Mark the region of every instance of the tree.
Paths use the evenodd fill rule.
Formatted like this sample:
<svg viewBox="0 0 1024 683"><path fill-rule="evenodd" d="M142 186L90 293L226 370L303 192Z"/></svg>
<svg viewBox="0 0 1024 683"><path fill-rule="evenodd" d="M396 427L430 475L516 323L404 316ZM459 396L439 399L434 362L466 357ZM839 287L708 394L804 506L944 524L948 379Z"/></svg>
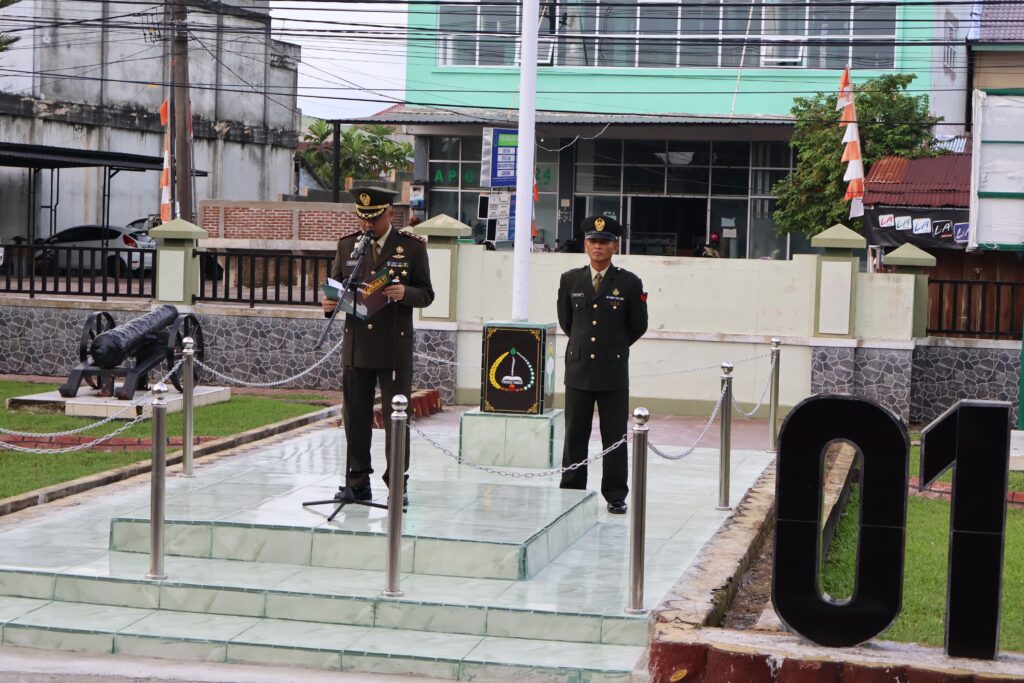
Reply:
<svg viewBox="0 0 1024 683"><path fill-rule="evenodd" d="M352 126L341 130L339 141L341 175L364 179L380 178L393 170L405 170L408 166L413 153L412 146L407 142L395 142L388 137L394 132L393 128L385 125L371 124L360 127ZM330 186L333 175L333 125L324 120L316 119L309 125L309 131L303 138L310 145L303 153L325 183Z"/></svg>
<svg viewBox="0 0 1024 683"><path fill-rule="evenodd" d="M0 52L4 52L6 50L13 44L19 40L18 37L8 34L0 33ZM20 0L0 0L0 11L18 2Z"/></svg>
<svg viewBox="0 0 1024 683"><path fill-rule="evenodd" d="M849 220L849 202L843 200L847 184L843 179L846 164L841 161L844 128L839 125L841 112L836 110L837 93L818 93L810 98L796 98L791 112L796 120L790 146L796 151L796 166L792 173L774 185L773 190L777 203L774 219L779 233L801 232L810 237L837 223L843 223L856 230L861 230L861 219ZM932 128L942 119L929 115L928 95L910 95L905 91L916 76L912 74L889 74L865 82L855 90L855 100L865 173L873 162L885 156L913 158L938 154L931 146Z"/></svg>

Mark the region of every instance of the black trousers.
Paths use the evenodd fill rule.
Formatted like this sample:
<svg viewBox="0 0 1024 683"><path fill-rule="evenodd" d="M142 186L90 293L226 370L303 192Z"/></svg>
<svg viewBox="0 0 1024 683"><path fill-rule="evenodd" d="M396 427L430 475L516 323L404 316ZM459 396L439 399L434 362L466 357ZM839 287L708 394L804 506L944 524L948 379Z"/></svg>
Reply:
<svg viewBox="0 0 1024 683"><path fill-rule="evenodd" d="M588 443L591 434L594 406L596 402L599 412L599 421L603 450L617 441L627 432L629 389L606 391L588 391L566 387L565 394L565 437L563 455L563 467L586 460L588 453ZM628 472L627 449L624 443L602 459L603 467L601 493L608 502L625 500L628 493ZM560 486L564 489L587 489L587 467L583 466L563 474Z"/></svg>
<svg viewBox="0 0 1024 683"><path fill-rule="evenodd" d="M344 365L342 369L342 410L346 440L346 486L362 486L370 484L370 476L373 472L370 453L373 422L373 411L375 391L378 382L381 388L382 410L385 427L386 455L391 453L390 444L391 440L390 417L392 413L391 402L394 394L402 394L409 398L411 393L412 369L391 369L361 368ZM409 431L406 427L406 448L404 456L404 472L409 470ZM383 478L386 484L389 480L389 472L386 468Z"/></svg>

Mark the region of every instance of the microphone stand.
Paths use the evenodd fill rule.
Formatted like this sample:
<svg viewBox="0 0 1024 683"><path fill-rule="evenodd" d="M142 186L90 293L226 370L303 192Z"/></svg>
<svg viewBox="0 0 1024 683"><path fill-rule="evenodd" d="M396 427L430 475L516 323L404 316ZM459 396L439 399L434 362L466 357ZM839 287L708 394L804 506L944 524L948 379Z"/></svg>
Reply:
<svg viewBox="0 0 1024 683"><path fill-rule="evenodd" d="M338 313L342 310L341 304L351 293L352 310L354 314L356 307L356 297L359 281L357 274L361 272L369 244L372 240L372 235L370 231L364 231L357 241L350 257L357 260L346 282L344 290L341 294L338 303L321 333L314 347L314 351L319 350L325 341Z"/></svg>

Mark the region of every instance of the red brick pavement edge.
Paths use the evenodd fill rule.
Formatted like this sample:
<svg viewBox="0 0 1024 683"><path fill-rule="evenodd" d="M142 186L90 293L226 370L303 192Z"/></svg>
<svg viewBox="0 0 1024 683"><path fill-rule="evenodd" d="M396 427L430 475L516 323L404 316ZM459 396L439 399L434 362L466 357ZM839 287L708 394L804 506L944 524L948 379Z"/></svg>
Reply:
<svg viewBox="0 0 1024 683"><path fill-rule="evenodd" d="M923 490L919 489L920 481L918 477L910 477L909 482L909 489L912 495L916 495L927 498L936 499L951 500L952 488L951 484L943 482L936 482L932 484L927 488ZM1014 507L1024 507L1024 491L1007 491L1007 504Z"/></svg>

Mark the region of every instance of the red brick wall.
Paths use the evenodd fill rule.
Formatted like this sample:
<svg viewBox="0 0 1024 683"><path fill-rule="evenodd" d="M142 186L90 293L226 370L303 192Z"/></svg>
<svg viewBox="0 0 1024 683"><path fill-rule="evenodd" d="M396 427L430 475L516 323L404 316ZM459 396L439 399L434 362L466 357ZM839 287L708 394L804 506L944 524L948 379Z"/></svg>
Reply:
<svg viewBox="0 0 1024 683"><path fill-rule="evenodd" d="M205 200L200 203L200 226L207 231L211 238L269 240L295 240L294 225L298 224L297 240L332 241L358 230L360 225L353 211L353 205L306 202L282 202ZM394 224L398 227L406 227L409 214L407 206L395 206Z"/></svg>

